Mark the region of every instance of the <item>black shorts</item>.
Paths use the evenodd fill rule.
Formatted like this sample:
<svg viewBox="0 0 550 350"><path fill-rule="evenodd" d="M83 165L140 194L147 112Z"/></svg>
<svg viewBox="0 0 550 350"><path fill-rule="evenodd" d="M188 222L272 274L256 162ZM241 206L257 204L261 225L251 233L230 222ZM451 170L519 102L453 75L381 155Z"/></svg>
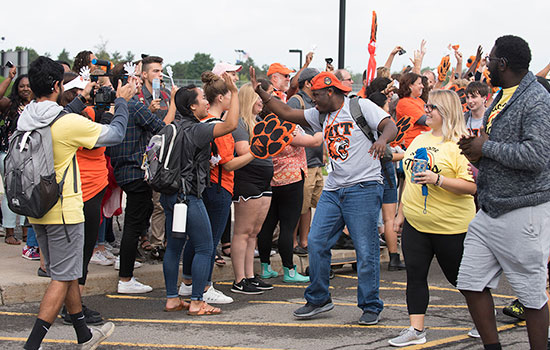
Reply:
<svg viewBox="0 0 550 350"><path fill-rule="evenodd" d="M249 164L244 167L235 171L234 182L234 190L233 201L239 202L241 199L245 201L249 199L258 198L265 196L271 197L272 193L270 183L273 176L273 167L265 166L258 166Z"/></svg>

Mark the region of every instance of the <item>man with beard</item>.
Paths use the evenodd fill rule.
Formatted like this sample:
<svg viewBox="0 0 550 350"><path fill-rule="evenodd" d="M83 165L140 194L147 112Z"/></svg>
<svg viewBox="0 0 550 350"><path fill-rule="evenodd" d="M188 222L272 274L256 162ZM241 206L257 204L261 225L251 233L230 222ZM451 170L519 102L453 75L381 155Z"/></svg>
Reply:
<svg viewBox="0 0 550 350"><path fill-rule="evenodd" d="M30 350L37 350L64 303L77 335L78 343L81 349L94 349L114 331L114 323L108 322L99 329L89 329L83 314L78 279L82 276L84 233L84 220L82 194L75 154L81 146L89 149L120 143L123 139L128 120L128 111L127 102L136 92L135 82L118 86L115 103L115 116L109 125L97 124L82 116L77 114L85 108L85 102L90 99L90 94L93 84L89 84L75 100L65 107L66 114L62 114L63 108L57 103L63 92L63 66L42 55L31 64L28 75L31 89L36 98L25 107L18 120L17 130L27 132L50 125L54 165L57 181L61 180L63 194L54 206L41 218L29 218L37 237L44 260L47 273L51 276L51 280L43 297L37 318L24 348Z"/></svg>
<svg viewBox="0 0 550 350"><path fill-rule="evenodd" d="M329 151L329 166L331 170L318 203L308 238L308 248L311 285L305 291L306 305L294 311L294 316L301 319L310 318L320 313L329 311L334 307L329 291L330 249L335 244L344 225L348 227L357 255L358 291L358 306L363 312L359 324L370 325L378 323L379 315L383 308L383 303L379 296L379 244L377 224L382 202L383 188L379 157L383 155L387 144L395 138L397 130L389 115L371 101L363 99L352 102L345 94L351 91L330 72L323 72L315 76L311 82L312 98L316 106L305 110L294 109L269 95L256 81L254 69L251 68L251 81L265 105L281 119L311 127L316 132L323 132L326 146ZM353 102L358 104L365 122L371 130L382 133L374 143L370 141L352 117L351 110Z"/></svg>
<svg viewBox="0 0 550 350"><path fill-rule="evenodd" d="M460 139L459 145L465 155L479 170L477 181L478 189L478 199L481 209L469 226L464 245L464 252L459 272L457 288L464 294L472 317L481 336L485 349L501 349L496 326L493 301L490 289L497 287L500 276L503 272L525 309L528 333L531 349L546 349L549 319L546 293L547 263L550 250L550 182L550 169L548 161L550 157L550 96L529 70L531 55L528 44L519 37L509 35L498 38L487 60L492 85L503 88L485 114L480 136Z"/></svg>
<svg viewBox="0 0 550 350"><path fill-rule="evenodd" d="M272 63L269 67L267 75L272 84L274 88L274 94L280 98L283 102L287 103L287 96L286 94L290 86L290 73L293 73L294 71L279 63Z"/></svg>

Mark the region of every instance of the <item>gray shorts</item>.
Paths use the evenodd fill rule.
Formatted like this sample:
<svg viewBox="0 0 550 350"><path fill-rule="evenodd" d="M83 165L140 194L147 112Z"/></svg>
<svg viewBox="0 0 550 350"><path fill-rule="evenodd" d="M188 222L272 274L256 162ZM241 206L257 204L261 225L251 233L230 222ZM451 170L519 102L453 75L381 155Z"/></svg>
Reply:
<svg viewBox="0 0 550 350"><path fill-rule="evenodd" d="M34 224L32 225L35 232L39 244L40 252L44 259L46 270L50 275L52 280L63 281L72 281L82 277L84 236L84 222L77 224L69 224L65 225L59 224L46 225ZM68 242L65 231L64 226L66 226L71 242Z"/></svg>
<svg viewBox="0 0 550 350"><path fill-rule="evenodd" d="M480 210L470 224L464 243L464 252L459 271L457 288L461 290L481 291L485 288L497 288L500 276L503 272L519 300L526 308L539 309L547 302L546 290L547 266L550 250L550 201L536 206L519 208L493 219Z"/></svg>

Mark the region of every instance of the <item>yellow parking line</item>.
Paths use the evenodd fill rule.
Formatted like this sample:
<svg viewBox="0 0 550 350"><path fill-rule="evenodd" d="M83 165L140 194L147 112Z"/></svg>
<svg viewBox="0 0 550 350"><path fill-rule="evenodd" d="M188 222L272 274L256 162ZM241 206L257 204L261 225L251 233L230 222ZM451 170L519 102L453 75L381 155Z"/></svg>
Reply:
<svg viewBox="0 0 550 350"><path fill-rule="evenodd" d="M420 349L424 349L445 344L451 343L467 339L470 337L466 334L467 335L460 335L436 340L424 343L424 344L405 347L402 349L413 350ZM519 326L525 325L525 322L518 322L520 323L506 325L496 328L499 332L515 328ZM435 327L430 327L430 329L435 329Z"/></svg>
<svg viewBox="0 0 550 350"><path fill-rule="evenodd" d="M123 295L108 295L110 294L104 296L108 297L106 298L115 299L135 300L166 300L166 298L154 297L137 296Z"/></svg>
<svg viewBox="0 0 550 350"><path fill-rule="evenodd" d="M258 304L286 304L299 305L304 303L300 302L276 301L272 301L252 300L247 303ZM467 309L467 305L453 305L436 304L432 305L428 305L429 308L446 308ZM394 304L384 303L384 307L398 307L405 308L408 306L405 304ZM357 306L357 303L343 303L333 302L334 305L343 306ZM495 308L502 308L505 306L495 306Z"/></svg>
<svg viewBox="0 0 550 350"><path fill-rule="evenodd" d="M235 350L281 350L283 349L263 348L237 347L225 346L184 345L176 344L158 344L138 343L116 342L111 342L105 341L101 343L102 345L121 346L132 347L163 348L190 349L212 349ZM43 342L46 343L69 344L74 344L77 342L73 340L55 339L44 339ZM0 341L26 341L26 338L6 337L0 336Z"/></svg>
<svg viewBox="0 0 550 350"><path fill-rule="evenodd" d="M460 293L460 291L456 289L433 286L429 286L429 290L448 291L458 293ZM516 297L514 296L498 294L492 294L493 298L494 297L509 299L516 299ZM406 282L400 282L380 280L381 283L388 283L398 285L406 286ZM380 287L380 290L405 290L405 288ZM353 279L358 279L354 276L349 276L336 274L335 276L344 278ZM358 287L348 287L347 290L356 290Z"/></svg>

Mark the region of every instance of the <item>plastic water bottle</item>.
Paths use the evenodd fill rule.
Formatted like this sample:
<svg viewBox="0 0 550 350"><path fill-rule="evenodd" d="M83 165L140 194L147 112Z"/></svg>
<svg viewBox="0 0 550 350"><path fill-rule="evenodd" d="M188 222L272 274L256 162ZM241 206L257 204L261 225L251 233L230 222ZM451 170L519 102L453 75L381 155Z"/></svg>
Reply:
<svg viewBox="0 0 550 350"><path fill-rule="evenodd" d="M152 80L152 95L153 99L159 99L160 97L160 79L156 78Z"/></svg>
<svg viewBox="0 0 550 350"><path fill-rule="evenodd" d="M187 217L187 204L182 202L183 203L175 203L173 213L172 231L172 235L174 238L178 238L182 239L185 238L186 227Z"/></svg>

